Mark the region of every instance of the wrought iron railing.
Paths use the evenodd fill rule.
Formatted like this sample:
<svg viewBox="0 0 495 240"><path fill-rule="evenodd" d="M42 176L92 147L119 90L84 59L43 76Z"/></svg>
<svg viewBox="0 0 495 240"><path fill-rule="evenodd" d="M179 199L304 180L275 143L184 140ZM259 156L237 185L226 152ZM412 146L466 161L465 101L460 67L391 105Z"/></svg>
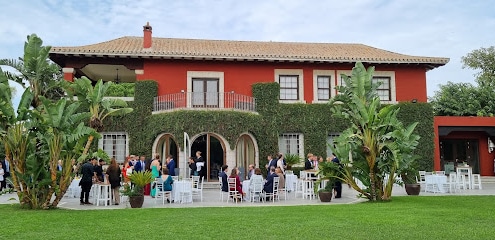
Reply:
<svg viewBox="0 0 495 240"><path fill-rule="evenodd" d="M237 110L255 112L256 108L255 99L252 97L231 92L183 92L164 95L155 97L153 109L154 112L175 110L176 109L233 109Z"/></svg>

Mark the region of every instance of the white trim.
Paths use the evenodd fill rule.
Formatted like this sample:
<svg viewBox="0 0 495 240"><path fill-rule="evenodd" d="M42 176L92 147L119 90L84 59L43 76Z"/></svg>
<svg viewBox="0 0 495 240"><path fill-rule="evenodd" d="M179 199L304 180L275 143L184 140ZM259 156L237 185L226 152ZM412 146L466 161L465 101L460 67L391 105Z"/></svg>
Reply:
<svg viewBox="0 0 495 240"><path fill-rule="evenodd" d="M318 99L318 87L317 83L318 76L330 76L330 90L329 97L330 99L336 95L335 90L335 81L336 79L335 74L335 70L313 70L313 99L312 103L328 103L328 101L323 101Z"/></svg>
<svg viewBox="0 0 495 240"><path fill-rule="evenodd" d="M299 144L297 145L299 153L299 156L304 159L305 155L304 157L305 150L304 152L304 134L302 133L291 133L285 132L287 133L283 133L279 134L278 138L278 142L277 142L280 153L281 151L283 154L287 154L287 150L286 152L282 152L282 150L280 146L280 142L281 140L285 140L284 136L293 136L297 135Z"/></svg>
<svg viewBox="0 0 495 240"><path fill-rule="evenodd" d="M381 101L382 104L394 104L398 103L396 99L396 89L395 80L396 82L395 75L395 71L374 71L373 76L376 77L390 77L390 84L391 100L389 101ZM349 76L351 75L352 71L350 70L338 70L337 73L336 84L337 86L340 79L341 74L345 74Z"/></svg>
<svg viewBox="0 0 495 240"><path fill-rule="evenodd" d="M125 136L125 148L124 159L120 159L116 157L116 161L119 163L123 163L125 161L125 157L126 157L131 154L129 154L129 136L127 132L101 132L101 137L98 141L98 149L102 149L103 151L103 144L104 136L106 135L110 135Z"/></svg>
<svg viewBox="0 0 495 240"><path fill-rule="evenodd" d="M298 77L298 93L299 99L295 100L279 100L280 103L305 103L304 96L304 81L303 70L301 69L275 69L274 72L274 82L280 83L279 82L279 76L282 75L297 75Z"/></svg>
<svg viewBox="0 0 495 240"><path fill-rule="evenodd" d="M218 92L225 92L224 89L224 72L210 71L187 71L187 92L190 93L192 92L192 79L195 78L214 78L219 79L219 87ZM223 108L224 107L224 103L223 99L219 99L219 108ZM189 97L187 100L187 107L191 109L191 100Z"/></svg>
<svg viewBox="0 0 495 240"><path fill-rule="evenodd" d="M70 68L67 67L63 68L62 67L62 72L65 73L69 73L74 74L75 73L75 69L74 68Z"/></svg>
<svg viewBox="0 0 495 240"><path fill-rule="evenodd" d="M143 75L144 74L144 70L142 69L136 69L134 70L136 75Z"/></svg>

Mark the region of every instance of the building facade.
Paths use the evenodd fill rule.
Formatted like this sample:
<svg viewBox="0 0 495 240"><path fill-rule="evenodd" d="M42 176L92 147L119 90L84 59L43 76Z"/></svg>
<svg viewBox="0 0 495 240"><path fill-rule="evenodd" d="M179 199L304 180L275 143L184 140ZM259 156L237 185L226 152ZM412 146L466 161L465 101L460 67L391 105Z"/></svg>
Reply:
<svg viewBox="0 0 495 240"><path fill-rule="evenodd" d="M209 180L215 180L221 165L238 166L244 175L249 163L263 167L268 153L295 153L303 156L309 151L318 153L324 157L330 154L327 146L343 127L339 122L329 122L330 127L321 125L325 120L315 120L311 126L290 122L306 114L303 110L290 116L285 114L303 105L326 109L325 103L336 94L335 86L342 84L340 74L349 74L356 61L362 62L367 66L375 66L374 81L381 83L378 93L384 104L411 103L423 104L427 102L426 72L446 64L449 59L445 58L410 56L358 44L307 43L235 41L160 38L152 37L152 28L148 23L143 29L143 37L124 37L96 44L74 47L51 47L50 58L62 67L65 79L72 82L75 77L86 76L95 81L99 79L117 82L152 82L156 85L151 93L136 93L134 104L142 97L151 99L150 112L138 112L144 123L137 127L148 134L139 137L131 136L125 126L111 127L112 132L104 132L99 145L112 156L125 156L149 149L146 153L172 154L178 161L181 174L187 175L187 158L199 151L206 160ZM256 97L257 86L267 86L276 85L276 97L261 91ZM188 125L191 118L200 118L206 122L199 126ZM265 125L274 127L276 133L268 133ZM441 164L435 159L435 169L441 168ZM139 138L142 147L134 147ZM313 140L312 136L319 136L320 140ZM281 105L284 110L280 114Z"/></svg>

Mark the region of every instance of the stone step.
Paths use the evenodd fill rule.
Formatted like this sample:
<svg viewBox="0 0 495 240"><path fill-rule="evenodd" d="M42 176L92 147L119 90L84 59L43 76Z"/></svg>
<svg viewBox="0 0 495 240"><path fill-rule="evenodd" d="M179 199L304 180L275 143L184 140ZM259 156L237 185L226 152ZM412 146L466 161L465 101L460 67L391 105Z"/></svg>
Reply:
<svg viewBox="0 0 495 240"><path fill-rule="evenodd" d="M495 176L481 176L481 182L484 183L495 183Z"/></svg>
<svg viewBox="0 0 495 240"><path fill-rule="evenodd" d="M206 189L220 189L219 184L219 182L218 181L208 182L205 181L203 184L203 188Z"/></svg>

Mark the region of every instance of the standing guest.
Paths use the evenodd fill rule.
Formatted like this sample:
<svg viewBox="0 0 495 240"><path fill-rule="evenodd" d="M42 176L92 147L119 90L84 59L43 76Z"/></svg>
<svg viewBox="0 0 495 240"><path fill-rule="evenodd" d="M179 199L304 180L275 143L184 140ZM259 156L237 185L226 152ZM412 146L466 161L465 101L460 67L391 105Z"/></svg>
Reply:
<svg viewBox="0 0 495 240"><path fill-rule="evenodd" d="M175 160L174 160L172 155L168 155L167 160L167 168L169 171L169 175L174 176L175 176L175 171L176 165Z"/></svg>
<svg viewBox="0 0 495 240"><path fill-rule="evenodd" d="M111 158L110 166L107 168L106 173L108 177L108 182L110 183L111 187L112 194L114 201L114 205L119 205L120 201L120 192L119 192L121 180L121 171L115 159L116 158Z"/></svg>
<svg viewBox="0 0 495 240"><path fill-rule="evenodd" d="M104 180L103 168L104 160L100 159L96 165L94 166L94 170L95 178L96 178L98 182L103 182Z"/></svg>
<svg viewBox="0 0 495 240"><path fill-rule="evenodd" d="M221 168L222 171L220 172L219 176L221 177L222 181L222 186L221 188L223 192L228 192L228 183L227 178L228 165L223 165Z"/></svg>
<svg viewBox="0 0 495 240"><path fill-rule="evenodd" d="M252 175L256 174L255 173L255 169L253 164L250 164L248 167L248 179L251 179Z"/></svg>
<svg viewBox="0 0 495 240"><path fill-rule="evenodd" d="M92 203L89 202L89 195L91 188L93 180L95 177L94 167L97 163L96 158L91 158L84 164L83 165L81 171L82 177L79 184L81 187L80 204L82 205L87 204L91 205Z"/></svg>
<svg viewBox="0 0 495 240"><path fill-rule="evenodd" d="M124 179L124 183L126 183L126 184L130 182L129 175L132 174L132 167L129 160L126 160L124 163L122 170L122 175Z"/></svg>
<svg viewBox="0 0 495 240"><path fill-rule="evenodd" d="M278 158L276 168L280 168L283 174L285 175L285 160L283 156L284 155L280 153L278 156Z"/></svg>
<svg viewBox="0 0 495 240"><path fill-rule="evenodd" d="M336 180L334 184L335 198L341 198L342 190L342 184L341 180L337 179ZM332 162L341 166L340 161L335 154L336 153L332 153L332 158L333 156Z"/></svg>
<svg viewBox="0 0 495 240"><path fill-rule="evenodd" d="M275 174L279 177L279 189L281 189L285 188L285 179L284 175L282 171L278 166L275 170Z"/></svg>
<svg viewBox="0 0 495 240"><path fill-rule="evenodd" d="M145 171L145 161L144 156L141 156L138 162L137 160L134 166L133 164L134 167L134 170L137 172Z"/></svg>
<svg viewBox="0 0 495 240"><path fill-rule="evenodd" d="M237 167L236 167L232 169L231 174L229 177L229 178L233 178L237 180L236 181L235 189L233 188L229 189L232 191L235 190L239 194L242 196L246 195L244 194L242 190L242 184L240 180L239 173L239 171ZM237 199L238 202L241 199Z"/></svg>
<svg viewBox="0 0 495 240"><path fill-rule="evenodd" d="M196 163L198 174L199 172L200 179L206 179L207 177L207 169L204 158L201 155L202 152L201 151L197 151L196 154Z"/></svg>
<svg viewBox="0 0 495 240"><path fill-rule="evenodd" d="M145 160L145 171L151 171L151 164L154 159L146 159L146 157L145 155L142 155L143 158L147 160Z"/></svg>
<svg viewBox="0 0 495 240"><path fill-rule="evenodd" d="M151 162L150 167L151 167L152 179L156 179L156 178L160 177L160 175L161 165L159 160L160 158L158 154L154 157L156 158ZM156 193L156 186L152 186L152 188L150 194L153 197L155 197Z"/></svg>
<svg viewBox="0 0 495 240"><path fill-rule="evenodd" d="M189 157L189 164L190 172L190 176L198 176L198 173L196 163L194 158L193 157Z"/></svg>
<svg viewBox="0 0 495 240"><path fill-rule="evenodd" d="M307 158L305 162L305 168L303 169L308 170L314 169L313 168L312 160L313 156L313 154L312 153L308 153L307 156Z"/></svg>
<svg viewBox="0 0 495 240"><path fill-rule="evenodd" d="M267 174L268 172L269 174L271 167L276 167L277 163L277 159L273 159L272 155L270 153L267 157L267 161L268 159L266 166L265 166L267 170Z"/></svg>
<svg viewBox="0 0 495 240"><path fill-rule="evenodd" d="M271 167L266 179L263 190L267 193L273 193L273 191L274 177L278 177L277 176L275 173L275 167ZM265 199L268 201L271 199Z"/></svg>
<svg viewBox="0 0 495 240"><path fill-rule="evenodd" d="M2 191L5 187L6 189L6 183L5 170L4 170L2 162L0 162L0 191Z"/></svg>
<svg viewBox="0 0 495 240"><path fill-rule="evenodd" d="M136 160L137 157L134 155L130 155L130 158L129 165L134 167L132 168L135 169L135 166L137 162L137 158Z"/></svg>

